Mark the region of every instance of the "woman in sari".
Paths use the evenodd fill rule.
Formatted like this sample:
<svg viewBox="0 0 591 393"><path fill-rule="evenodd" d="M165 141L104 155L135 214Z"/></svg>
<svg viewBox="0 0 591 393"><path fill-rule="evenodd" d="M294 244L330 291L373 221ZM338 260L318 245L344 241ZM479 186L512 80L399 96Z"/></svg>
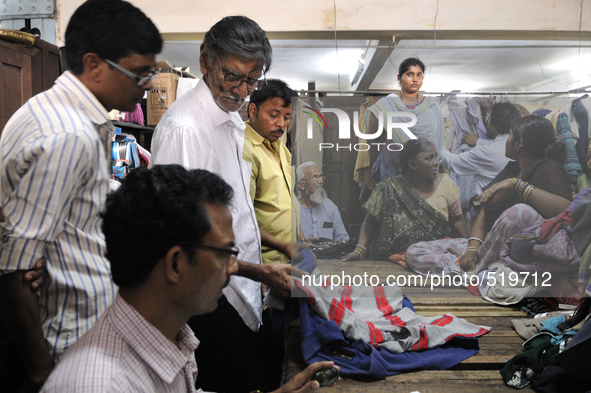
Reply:
<svg viewBox="0 0 591 393"><path fill-rule="evenodd" d="M500 252L504 242L518 231L527 228L543 218L551 218L563 212L569 205L572 200L572 192L568 176L562 164L566 153L565 146L556 140L555 131L550 121L540 116L530 115L514 121L506 145L506 156L514 161L509 163L483 191L476 199L484 205L474 224L469 239L448 239L431 242L422 242L409 247L407 254L407 264L415 271L422 274L438 274L461 270L465 272L471 271L476 274L484 270L493 262L500 259Z"/></svg>
<svg viewBox="0 0 591 393"><path fill-rule="evenodd" d="M401 165L402 175L388 178L376 185L369 199L363 206L367 213L361 228L359 240L355 250L342 258L343 262L363 259L372 240L372 258L377 259L386 259L391 255L406 250L408 246L420 241L439 239L449 235L450 227L455 235L467 236L468 232L467 224L462 215L459 196L459 189L447 175L438 173L438 161L436 148L432 142L426 139L420 138L406 143L402 152Z"/></svg>
<svg viewBox="0 0 591 393"><path fill-rule="evenodd" d="M416 124L408 128L417 138L426 138L434 144L439 155L443 147L444 121L439 105L438 98L424 96L418 92L422 86L426 68L421 60L414 58L406 58L399 67L398 81L400 85L400 93L391 94L381 99L375 104L367 109L365 117L367 134L371 134L377 132L380 122L384 128L388 124L387 112L405 112L414 114L417 119ZM374 149L369 151L372 168L368 178L363 180L362 193L367 188L372 189L374 184L387 178L397 176L401 174L400 161L400 151L394 151L384 148L378 151ZM379 139L372 142L404 144L410 139L402 129L393 129L392 140L386 140L386 133L382 132ZM412 118L405 116L394 116L391 121L401 123L409 123Z"/></svg>

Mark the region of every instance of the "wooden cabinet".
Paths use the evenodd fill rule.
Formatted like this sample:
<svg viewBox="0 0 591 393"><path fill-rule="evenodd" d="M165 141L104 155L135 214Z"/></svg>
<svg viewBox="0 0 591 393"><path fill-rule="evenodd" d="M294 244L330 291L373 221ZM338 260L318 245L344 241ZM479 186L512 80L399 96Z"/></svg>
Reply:
<svg viewBox="0 0 591 393"><path fill-rule="evenodd" d="M59 51L56 46L41 40L37 40L33 47L25 48L8 42L0 41L0 133L11 116L31 97L53 86L54 82L60 74L60 60ZM24 380L24 376L16 360L17 355L3 327L0 325L0 392L18 392Z"/></svg>
<svg viewBox="0 0 591 393"><path fill-rule="evenodd" d="M57 46L38 39L32 47L26 48L8 42L0 41L0 130L2 130L8 120L28 99L37 94L52 87L55 81L61 72L59 51Z"/></svg>

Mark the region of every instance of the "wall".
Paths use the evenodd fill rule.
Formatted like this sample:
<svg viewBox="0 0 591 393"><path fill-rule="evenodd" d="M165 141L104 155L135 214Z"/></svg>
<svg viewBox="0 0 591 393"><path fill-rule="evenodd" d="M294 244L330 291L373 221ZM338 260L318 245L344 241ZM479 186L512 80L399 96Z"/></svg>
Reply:
<svg viewBox="0 0 591 393"><path fill-rule="evenodd" d="M201 39L203 34L212 25L225 15L242 14L256 20L269 34L270 38L311 38L334 38L334 11L336 7L336 25L340 38L376 38L395 37L433 38L435 23L437 38L516 39L564 39L579 40L579 24L582 10L582 40L591 38L591 0L417 0L410 2L406 0L300 0L287 2L230 0L220 2L200 0L174 0L166 2L159 0L130 0L133 4L141 8L154 22L167 40L190 39ZM57 0L56 43L63 46L63 36L69 18L83 0Z"/></svg>

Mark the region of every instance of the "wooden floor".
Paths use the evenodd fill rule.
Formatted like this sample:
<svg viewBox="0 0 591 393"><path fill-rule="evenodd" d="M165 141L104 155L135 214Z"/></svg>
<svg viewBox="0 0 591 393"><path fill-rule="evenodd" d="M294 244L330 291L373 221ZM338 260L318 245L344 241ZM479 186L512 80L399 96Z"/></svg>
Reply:
<svg viewBox="0 0 591 393"><path fill-rule="evenodd" d="M478 354L445 371L421 371L393 376L381 381L366 382L343 378L335 388L330 388L331 392L417 392L424 393L447 392L515 392L516 390L505 385L498 370L504 366L505 362L523 351L521 345L524 341L515 333L510 320L517 318L527 318L524 313L513 307L497 306L471 294L466 288L446 286L430 289L430 283L422 287L403 287L402 291L413 303L416 313L422 316L434 316L447 313L464 318L471 323L493 327L491 331L479 339L480 350ZM387 275L415 275L411 270L389 262L377 261L361 261L344 263L337 260L319 260L318 264L323 274L378 275L384 283ZM286 336L286 352L285 377L287 380L305 367L299 346L300 342L298 326L296 322L289 327ZM532 391L529 387L520 391Z"/></svg>

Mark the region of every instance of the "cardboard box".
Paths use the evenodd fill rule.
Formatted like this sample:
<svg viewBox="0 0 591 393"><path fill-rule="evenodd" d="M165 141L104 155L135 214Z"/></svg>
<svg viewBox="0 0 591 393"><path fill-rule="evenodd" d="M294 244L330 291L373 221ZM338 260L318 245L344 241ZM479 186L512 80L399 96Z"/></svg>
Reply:
<svg viewBox="0 0 591 393"><path fill-rule="evenodd" d="M147 125L151 126L155 126L166 111L177 98L177 90L179 82L179 78L195 78L197 77L184 70L175 69L166 61L161 61L156 64L161 73L152 81L153 87L148 93L147 98Z"/></svg>
<svg viewBox="0 0 591 393"><path fill-rule="evenodd" d="M147 125L155 126L166 111L176 99L176 93L180 72L175 70L166 62L158 62L158 68L160 69L161 73L152 80L152 89L148 92L147 99Z"/></svg>

